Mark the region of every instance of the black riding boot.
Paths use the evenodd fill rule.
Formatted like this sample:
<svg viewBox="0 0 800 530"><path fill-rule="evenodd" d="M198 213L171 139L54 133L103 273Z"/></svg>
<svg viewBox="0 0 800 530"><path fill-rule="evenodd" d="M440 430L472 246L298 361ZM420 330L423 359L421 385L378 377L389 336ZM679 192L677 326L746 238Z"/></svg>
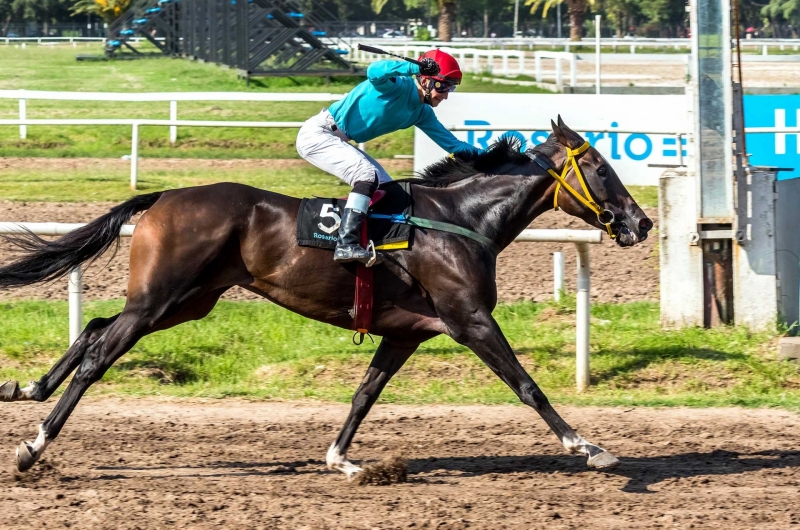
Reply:
<svg viewBox="0 0 800 530"><path fill-rule="evenodd" d="M366 264L371 257L371 253L360 246L360 241L361 227L366 215L365 213L349 208L345 208L342 217L338 235L337 245L334 252L334 260L341 263L356 261Z"/></svg>

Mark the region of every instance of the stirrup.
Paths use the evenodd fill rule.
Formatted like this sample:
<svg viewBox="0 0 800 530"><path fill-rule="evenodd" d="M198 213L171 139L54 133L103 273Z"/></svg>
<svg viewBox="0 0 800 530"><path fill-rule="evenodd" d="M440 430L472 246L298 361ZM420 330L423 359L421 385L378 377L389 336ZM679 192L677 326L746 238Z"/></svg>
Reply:
<svg viewBox="0 0 800 530"><path fill-rule="evenodd" d="M370 240L365 250L369 253L371 253L371 257L365 265L367 268L371 267L375 264L377 260L377 256L374 243Z"/></svg>

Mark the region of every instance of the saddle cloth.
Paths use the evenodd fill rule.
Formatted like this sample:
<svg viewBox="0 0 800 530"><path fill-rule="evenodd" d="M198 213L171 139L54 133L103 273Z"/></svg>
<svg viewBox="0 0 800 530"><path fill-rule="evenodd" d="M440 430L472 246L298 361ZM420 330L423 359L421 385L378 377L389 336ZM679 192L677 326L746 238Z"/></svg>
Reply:
<svg viewBox="0 0 800 530"><path fill-rule="evenodd" d="M299 245L332 250L335 248L342 214L347 199L323 198L303 198L299 209L297 219L296 238ZM391 214L404 213L409 216L413 215L413 207L410 182L390 182L383 185L376 194L370 207L370 213ZM411 227L404 224L394 223L387 219L368 219L368 240L372 240L377 250L387 251L410 248ZM381 190L386 193L380 195Z"/></svg>

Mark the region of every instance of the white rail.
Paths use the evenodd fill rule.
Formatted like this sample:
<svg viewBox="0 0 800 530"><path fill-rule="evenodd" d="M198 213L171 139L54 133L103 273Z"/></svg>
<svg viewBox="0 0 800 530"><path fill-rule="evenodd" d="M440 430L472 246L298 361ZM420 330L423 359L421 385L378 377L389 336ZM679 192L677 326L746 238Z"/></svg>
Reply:
<svg viewBox="0 0 800 530"><path fill-rule="evenodd" d="M139 102L188 101L234 101L257 102L279 102L300 101L304 102L325 101L333 101L344 98L344 94L324 93L295 93L265 92L261 93L251 92L142 92L138 93L92 92L32 91L34 90L0 90L0 99L54 100L86 101Z"/></svg>
<svg viewBox="0 0 800 530"><path fill-rule="evenodd" d="M598 230L558 230L526 229L516 238L514 242L554 242L575 244L577 252L576 335L576 385L579 393L589 387L589 352L590 298L591 283L590 276L589 245L601 243L604 233ZM79 267L72 270L69 276L68 291L69 317L69 344L73 345L82 331L82 273ZM59 236L86 225L86 223L55 223L0 222L0 234L16 234L28 231L38 235L49 236ZM135 225L123 225L119 236L130 237L134 233ZM563 267L561 273L563 279Z"/></svg>
<svg viewBox="0 0 800 530"><path fill-rule="evenodd" d="M417 42L411 38L391 40L371 37L345 39L354 48L356 43L385 45L389 43L394 45L403 44L423 46L427 49L445 46L453 48L462 47L483 47L503 50L507 47L522 49L524 47L531 49L542 46L561 47L566 51L575 46L591 46L594 39L586 39L577 42L564 38L503 38L485 39L477 38L463 39L457 38L450 42L433 41ZM637 48L654 48L691 49L690 39L674 38L601 38L602 47L611 47L615 52L617 48L629 48L630 53L636 53ZM105 43L107 39L102 37L1 37L0 43L7 45L21 43L23 47L27 43L46 44L69 43L74 47L80 42L92 42ZM789 49L796 51L800 50L800 39L744 39L740 41L742 48L761 48L761 55L768 55L769 48L777 48L781 51ZM137 43L145 42L144 38L134 37L127 41Z"/></svg>
<svg viewBox="0 0 800 530"><path fill-rule="evenodd" d="M131 172L131 189L136 190L138 175L138 154L139 126L168 126L170 143L174 144L177 139L177 130L178 126L211 127L284 128L300 128L303 122L224 121L204 120L178 120L178 101L233 101L256 102L328 102L342 99L346 94L320 93L259 93L237 92L204 92L124 93L74 92L11 90L0 90L0 99L17 99L19 103L19 120L0 119L0 125L19 125L20 139L26 139L28 125L72 126L102 126L123 125L132 127ZM27 119L27 100L105 101L122 102L169 102L169 120L145 119Z"/></svg>
<svg viewBox="0 0 800 530"><path fill-rule="evenodd" d="M570 86L577 86L577 59L576 54L567 52L534 51L535 69L535 78L537 82L543 81L542 59L555 59L555 80L557 89L560 91L563 87L562 74L562 60L566 60L569 64L570 72Z"/></svg>
<svg viewBox="0 0 800 530"><path fill-rule="evenodd" d="M17 99L19 103L19 121L27 120L27 100L103 101L122 102L169 102L169 115L171 121L178 122L178 101L214 101L265 102L328 102L342 99L346 94L320 93L260 93L238 92L173 92L151 93L75 92L41 91L30 91L22 90L0 90L0 99ZM83 120L67 123L71 125L133 125L134 120ZM201 122L192 121L193 126L216 126L222 123L228 123L233 127L262 126L260 125L244 125L250 123L278 123L276 122ZM67 125L62 120L51 123L44 121L32 121L19 125L20 139L27 138L27 124L46 125ZM177 142L177 125L170 125L169 132L170 144ZM212 123L215 125L205 125L201 123ZM159 123L146 123L154 126Z"/></svg>

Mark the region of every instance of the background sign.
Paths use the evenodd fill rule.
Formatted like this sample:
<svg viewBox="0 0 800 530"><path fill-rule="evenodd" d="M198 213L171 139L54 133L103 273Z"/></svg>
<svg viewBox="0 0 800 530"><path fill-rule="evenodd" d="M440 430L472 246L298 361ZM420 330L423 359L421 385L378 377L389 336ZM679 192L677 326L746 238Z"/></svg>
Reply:
<svg viewBox="0 0 800 530"><path fill-rule="evenodd" d="M457 138L480 148L487 147L505 133L513 134L521 139L525 149L545 141L550 132L550 120L556 120L559 112L567 125L584 136L612 165L624 184L641 185L657 185L665 167L650 167L650 164L678 164L677 137L663 133L674 133L692 130L689 112L690 99L682 95L600 95L538 94L483 94L455 92L434 111L445 127L469 125L495 125L526 126L516 131L453 131ZM416 128L414 151L414 170L418 172L447 154L420 130ZM691 154L683 136L683 157ZM614 133L613 129L642 132L628 133ZM612 132L596 132L608 129Z"/></svg>
<svg viewBox="0 0 800 530"><path fill-rule="evenodd" d="M768 134L747 134L746 139L747 152L751 155L749 159L751 165L787 168L793 168L793 171L782 171L778 173L778 180L800 177L800 135L789 133L770 133ZM800 95L754 95L744 97L745 123L747 127L795 127L800 125Z"/></svg>

